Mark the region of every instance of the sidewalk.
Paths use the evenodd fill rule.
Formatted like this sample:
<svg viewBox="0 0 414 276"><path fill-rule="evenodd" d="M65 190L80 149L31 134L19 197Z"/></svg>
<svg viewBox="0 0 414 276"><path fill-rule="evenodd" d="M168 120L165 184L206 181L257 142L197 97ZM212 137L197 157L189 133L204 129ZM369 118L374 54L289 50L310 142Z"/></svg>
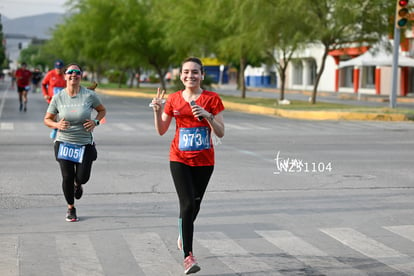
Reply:
<svg viewBox="0 0 414 276"><path fill-rule="evenodd" d="M316 98L317 102L327 102L366 106L378 106L389 107L389 96L383 95L360 94L341 92L336 93L334 92L318 92ZM249 87L247 90L247 96L251 97L272 98L279 99L279 89L273 88L259 88ZM287 90L285 93L285 98L289 100L299 100L308 101L312 93L311 91L297 91ZM241 92L237 90L235 85L224 84L218 87L215 87L216 91L222 94L240 96ZM398 106L405 106L414 108L414 95L402 97L398 96L396 100Z"/></svg>
<svg viewBox="0 0 414 276"><path fill-rule="evenodd" d="M231 110L241 112L271 116L277 116L286 118L308 120L369 120L392 121L408 121L413 119L403 114L383 113L340 112L334 111L318 111L296 110L289 110L251 105L247 104L236 103L228 101L223 101L227 110ZM324 93L322 92L317 94L317 101L364 106L369 106L388 107L389 103L377 96L371 97L364 95L357 99L351 95L345 97L344 93L336 94ZM153 95L145 93L132 91L124 91L112 89L99 89L98 87L97 92L108 95L130 97L135 97L152 99ZM279 97L279 92L275 89L268 89L264 88L258 89L249 89L246 93L246 97L272 98L276 101ZM241 92L237 90L235 85L226 85L217 86L212 89L222 95L240 96ZM305 101L309 100L310 92L286 91L285 98L289 100L300 100ZM411 97L405 104L409 108L414 107L414 98Z"/></svg>

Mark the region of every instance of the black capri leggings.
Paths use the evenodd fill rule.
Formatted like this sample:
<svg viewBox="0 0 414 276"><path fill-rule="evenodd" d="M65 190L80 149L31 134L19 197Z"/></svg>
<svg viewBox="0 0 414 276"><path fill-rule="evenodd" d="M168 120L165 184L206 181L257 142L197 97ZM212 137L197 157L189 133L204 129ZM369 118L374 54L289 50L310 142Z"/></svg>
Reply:
<svg viewBox="0 0 414 276"><path fill-rule="evenodd" d="M179 220L179 230L183 245L184 257L187 257L192 250L194 226L194 222L199 212L202 199L206 190L209 181L214 169L214 166L197 166L193 167L179 162L170 161L170 168L173 179L179 200L180 211Z"/></svg>
<svg viewBox="0 0 414 276"><path fill-rule="evenodd" d="M62 187L64 195L68 205L74 205L74 184L75 182L80 185L85 183L89 180L91 172L92 164L97 158L97 153L95 145L90 144L86 145L83 159L82 163L78 163L66 160L58 159L57 157L59 146L62 143L59 141L55 141L54 147L55 157L60 166L62 177Z"/></svg>

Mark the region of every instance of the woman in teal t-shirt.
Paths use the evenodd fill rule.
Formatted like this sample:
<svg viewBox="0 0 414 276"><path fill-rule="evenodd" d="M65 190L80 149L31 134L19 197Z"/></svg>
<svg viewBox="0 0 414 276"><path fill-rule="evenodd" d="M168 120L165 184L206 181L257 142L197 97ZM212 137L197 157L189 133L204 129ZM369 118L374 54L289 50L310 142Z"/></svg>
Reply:
<svg viewBox="0 0 414 276"><path fill-rule="evenodd" d="M64 195L67 202L68 208L66 220L70 222L78 221L74 204L75 198L80 199L82 195L83 191L82 185L89 180L91 171L92 163L97 157L97 153L92 133L95 127L99 125L99 121L105 117L106 110L95 92L84 87L80 86L82 75L82 70L80 66L76 64L69 64L65 70L65 79L67 83L66 87L59 93L53 97L45 115L44 120L45 125L51 128L58 129L57 137L54 144L55 156L60 166L62 177L62 186ZM91 119L92 110L98 111L95 119Z"/></svg>

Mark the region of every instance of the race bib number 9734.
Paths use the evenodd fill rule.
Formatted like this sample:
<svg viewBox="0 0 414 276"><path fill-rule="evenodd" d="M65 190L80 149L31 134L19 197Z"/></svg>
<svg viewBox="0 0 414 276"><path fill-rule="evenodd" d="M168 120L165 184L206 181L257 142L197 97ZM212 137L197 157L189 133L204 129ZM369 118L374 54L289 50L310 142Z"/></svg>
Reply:
<svg viewBox="0 0 414 276"><path fill-rule="evenodd" d="M179 133L179 149L182 151L198 151L208 149L211 147L210 140L210 132L208 127L195 127L193 128L180 128Z"/></svg>
<svg viewBox="0 0 414 276"><path fill-rule="evenodd" d="M81 145L66 143L61 143L59 147L58 155L58 159L62 159L78 163L82 163L83 158L85 149L85 145Z"/></svg>

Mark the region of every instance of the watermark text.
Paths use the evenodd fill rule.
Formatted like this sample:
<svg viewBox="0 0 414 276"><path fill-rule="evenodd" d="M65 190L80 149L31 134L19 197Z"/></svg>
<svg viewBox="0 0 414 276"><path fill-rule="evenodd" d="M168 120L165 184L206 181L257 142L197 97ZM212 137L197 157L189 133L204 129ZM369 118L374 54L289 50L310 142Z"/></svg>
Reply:
<svg viewBox="0 0 414 276"><path fill-rule="evenodd" d="M333 168L332 167L332 162L329 162L305 161L301 159L285 157L284 159L281 155L279 150L275 159L275 165L276 165L275 169L274 174L289 173L320 173L331 172Z"/></svg>

